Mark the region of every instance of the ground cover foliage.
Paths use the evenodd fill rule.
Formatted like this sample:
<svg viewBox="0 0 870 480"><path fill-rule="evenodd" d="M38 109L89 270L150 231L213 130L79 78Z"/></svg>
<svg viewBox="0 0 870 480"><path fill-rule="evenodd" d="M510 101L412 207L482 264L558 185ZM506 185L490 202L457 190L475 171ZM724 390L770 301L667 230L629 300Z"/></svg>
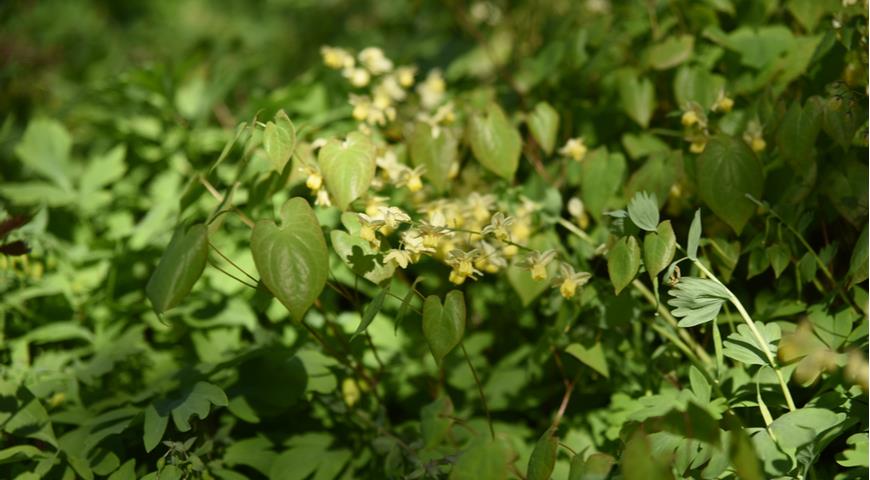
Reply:
<svg viewBox="0 0 870 480"><path fill-rule="evenodd" d="M413 478L489 479L866 478L868 471L868 257L867 4L861 0L436 1L10 1L0 4L0 209L0 478L294 479Z"/></svg>

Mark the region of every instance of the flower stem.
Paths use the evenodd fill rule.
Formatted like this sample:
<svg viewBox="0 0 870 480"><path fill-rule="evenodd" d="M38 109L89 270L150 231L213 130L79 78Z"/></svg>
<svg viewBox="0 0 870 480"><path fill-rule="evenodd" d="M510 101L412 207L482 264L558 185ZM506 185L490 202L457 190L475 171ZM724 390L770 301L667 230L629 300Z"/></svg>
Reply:
<svg viewBox="0 0 870 480"><path fill-rule="evenodd" d="M495 438L495 433L493 424L487 401L480 381L476 371L464 346L464 343L460 342L460 346L467 364L468 364L478 389L481 400L486 415L491 436L494 441Z"/></svg>

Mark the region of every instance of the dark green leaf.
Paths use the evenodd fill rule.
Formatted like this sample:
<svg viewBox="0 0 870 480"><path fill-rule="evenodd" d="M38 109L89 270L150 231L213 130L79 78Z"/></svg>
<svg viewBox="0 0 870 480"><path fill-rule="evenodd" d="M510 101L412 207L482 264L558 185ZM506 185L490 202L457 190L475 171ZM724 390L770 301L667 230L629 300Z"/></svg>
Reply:
<svg viewBox="0 0 870 480"><path fill-rule="evenodd" d="M425 299L423 306L423 333L437 364L441 364L444 357L462 341L465 329L466 311L464 296L460 290L452 290L447 294L443 306L438 296L431 295Z"/></svg>
<svg viewBox="0 0 870 480"><path fill-rule="evenodd" d="M722 135L712 138L703 153L697 159L698 192L705 204L720 218L739 234L755 210L755 205L745 197L747 193L757 198L761 198L764 179L763 167L748 146L742 140Z"/></svg>
<svg viewBox="0 0 870 480"><path fill-rule="evenodd" d="M651 232L646 235L644 239L644 265L652 280L672 262L676 251L676 239L670 221L667 220L659 224L655 232Z"/></svg>
<svg viewBox="0 0 870 480"><path fill-rule="evenodd" d="M479 114L472 117L469 124L468 138L475 157L483 166L497 175L507 180L511 181L518 167L522 144L520 134L499 106L491 103L487 108L485 114Z"/></svg>
<svg viewBox="0 0 870 480"><path fill-rule="evenodd" d="M593 453L584 461L582 456L578 454L574 456L571 462L569 476L569 480L606 480L609 476L611 470L615 463L615 459L609 455L601 453Z"/></svg>
<svg viewBox="0 0 870 480"><path fill-rule="evenodd" d="M550 429L543 434L537 442L530 457L527 469L527 480L549 480L555 466L559 440L554 431Z"/></svg>
<svg viewBox="0 0 870 480"><path fill-rule="evenodd" d="M633 236L620 238L611 249L608 255L607 267L610 279L614 286L616 294L619 294L634 278L640 266L641 255L637 239Z"/></svg>
<svg viewBox="0 0 870 480"><path fill-rule="evenodd" d="M196 282L202 274L208 257L208 248L207 227L203 224L196 224L186 228L182 226L177 228L168 246L162 256L146 287L146 293L155 311L160 314L178 305L191 290Z"/></svg>

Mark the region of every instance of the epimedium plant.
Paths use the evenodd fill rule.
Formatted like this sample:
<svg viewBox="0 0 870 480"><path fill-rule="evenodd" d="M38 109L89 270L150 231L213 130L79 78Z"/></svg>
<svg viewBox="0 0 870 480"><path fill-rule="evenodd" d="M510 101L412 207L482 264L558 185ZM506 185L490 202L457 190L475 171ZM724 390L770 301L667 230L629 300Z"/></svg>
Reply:
<svg viewBox="0 0 870 480"><path fill-rule="evenodd" d="M257 105L251 121L228 126L194 163L195 138L154 144L147 120L127 128L129 145L95 150L80 170L67 128L54 120L31 120L13 151L31 178L0 186L0 194L15 206L44 207L27 226L2 233L33 246L30 256L5 258L18 278L3 291L9 366L2 371L2 461L16 477L203 478L474 478L478 479L859 478L867 474L867 77L866 10L849 2L758 2L724 2L700 2L680 13L663 2L595 3L557 8L542 21L523 5L511 11L489 2L454 9L455 21L476 43L442 69L397 64L379 48L322 47L317 83L300 83L304 94L332 95L342 107L312 106L284 92ZM65 251L52 210L73 202L125 255ZM174 108L195 124L194 106L209 99L200 86L178 89ZM122 180L129 171L130 183L148 181L155 199L143 213ZM99 218L111 198L128 202L140 218ZM73 321L38 322L56 303L72 305ZM167 172L134 161L171 158ZM96 239L93 231L76 231L72 244ZM162 92L129 94L157 105ZM149 246L143 262L124 260ZM113 320L122 311L136 321Z"/></svg>

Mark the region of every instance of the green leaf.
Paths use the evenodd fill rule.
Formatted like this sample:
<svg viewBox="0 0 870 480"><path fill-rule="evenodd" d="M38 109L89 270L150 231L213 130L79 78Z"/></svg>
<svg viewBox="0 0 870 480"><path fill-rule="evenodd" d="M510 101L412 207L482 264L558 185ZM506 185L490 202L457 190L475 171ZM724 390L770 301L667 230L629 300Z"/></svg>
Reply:
<svg viewBox="0 0 870 480"><path fill-rule="evenodd" d="M368 241L340 230L331 230L330 235L332 248L342 261L355 273L376 284L380 284L393 277L395 270L395 265L391 262L383 264L381 255L372 248Z"/></svg>
<svg viewBox="0 0 870 480"><path fill-rule="evenodd" d="M262 282L269 290L288 310L295 322L301 321L305 313L318 297L326 283L328 272L328 253L324 237L313 211L305 199L297 197L286 200L281 209L279 226L272 220L259 220L254 227L251 242L251 247L254 261Z"/></svg>
<svg viewBox="0 0 870 480"><path fill-rule="evenodd" d="M192 428L189 422L191 416L195 415L201 419L205 419L209 415L210 405L221 406L228 406L228 400L223 390L211 383L200 381L182 391L179 396L168 401L163 407L162 411L170 410L173 421L177 429L182 432L187 432ZM158 406L158 411L162 410Z"/></svg>
<svg viewBox="0 0 870 480"><path fill-rule="evenodd" d="M559 440L552 428L548 429L539 439L534 448L530 457L527 469L527 480L549 480L555 467L556 458L558 451L558 444Z"/></svg>
<svg viewBox="0 0 870 480"><path fill-rule="evenodd" d="M641 229L650 232L656 231L659 220L658 201L655 194L650 194L646 192L637 192L628 205L628 214L633 223Z"/></svg>
<svg viewBox="0 0 870 480"><path fill-rule="evenodd" d="M743 140L723 135L718 135L709 141L704 151L697 159L697 179L699 196L713 212L739 234L755 210L755 204L746 198L746 194L750 194L756 198L761 198L764 180L764 172L761 164Z"/></svg>
<svg viewBox="0 0 870 480"><path fill-rule="evenodd" d="M625 186L625 191L627 198L633 197L637 192L644 191L652 192L658 201L658 206L663 207L676 180L680 169L677 163L677 158L669 152L658 151L652 153L642 166L632 173Z"/></svg>
<svg viewBox="0 0 870 480"><path fill-rule="evenodd" d="M423 305L423 333L437 364L440 365L444 357L461 342L464 334L466 317L466 310L464 296L460 290L451 290L446 296L443 306L438 296L432 294L426 298Z"/></svg>
<svg viewBox="0 0 870 480"><path fill-rule="evenodd" d="M602 453L593 453L584 461L582 455L575 455L571 461L569 475L569 480L606 480L609 476L611 469L615 463L615 459L609 455Z"/></svg>
<svg viewBox="0 0 870 480"><path fill-rule="evenodd" d="M160 413L154 404L150 404L145 408L144 415L144 427L143 440L146 452L150 452L159 444L162 439L168 424L169 415L168 412Z"/></svg>
<svg viewBox="0 0 870 480"><path fill-rule="evenodd" d="M702 227L700 209L695 212L689 231L687 241L687 249L686 247L687 257L691 260L697 260L697 252L702 232Z"/></svg>
<svg viewBox="0 0 870 480"><path fill-rule="evenodd" d="M819 408L804 407L784 414L779 417L770 424L769 428L780 446L785 449L795 449L815 441L825 431L843 422L846 418L846 413L836 413L830 410Z"/></svg>
<svg viewBox="0 0 870 480"><path fill-rule="evenodd" d="M506 480L508 476L511 452L508 446L500 439L481 438L475 441L468 450L462 453L451 471L450 480Z"/></svg>
<svg viewBox="0 0 870 480"><path fill-rule="evenodd" d="M655 232L648 233L644 238L644 265L652 280L672 262L676 251L676 239L670 221L668 220L661 223L658 227Z"/></svg>
<svg viewBox="0 0 870 480"><path fill-rule="evenodd" d="M332 139L319 150L318 159L328 192L334 200L336 206L342 210L347 210L349 204L367 192L375 173L375 147L370 138L358 132L351 132L344 141Z"/></svg>
<svg viewBox="0 0 870 480"><path fill-rule="evenodd" d="M559 117L558 113L549 103L543 102L539 102L528 116L527 123L532 134L535 139L547 155L551 155L556 145L559 123Z"/></svg>
<svg viewBox="0 0 870 480"><path fill-rule="evenodd" d="M846 443L851 446L837 455L837 463L845 467L861 467L866 468L870 467L870 456L868 456L868 450L870 450L870 440L867 432L862 432L851 435L847 438Z"/></svg>
<svg viewBox="0 0 870 480"><path fill-rule="evenodd" d="M618 90L622 108L626 114L643 128L647 127L652 116L655 106L655 93L653 83L648 79L639 77L637 72L633 70L623 70L618 77Z"/></svg>
<svg viewBox="0 0 870 480"><path fill-rule="evenodd" d="M728 35L725 46L739 54L744 65L758 69L768 66L782 54L792 48L794 41L794 37L790 30L781 24L757 28L741 27L735 30Z"/></svg>
<svg viewBox="0 0 870 480"><path fill-rule="evenodd" d="M868 225L865 224L852 252L850 259L850 265L848 273L848 284L850 287L862 282L868 278L868 265L870 254L868 251Z"/></svg>
<svg viewBox="0 0 870 480"><path fill-rule="evenodd" d="M730 298L730 293L724 286L712 280L692 277L682 277L673 289L669 290L669 294L674 297L667 302L673 307L671 313L676 317L681 318L677 326L686 328L713 321L716 317L725 301Z"/></svg>
<svg viewBox="0 0 870 480"><path fill-rule="evenodd" d="M458 162L458 142L453 131L447 128L440 127L437 132L437 137L429 124L424 122L417 122L408 144L411 161L417 166L421 165L425 167L424 175L435 188L440 191L445 190L449 184L449 174L454 163Z"/></svg>
<svg viewBox="0 0 870 480"><path fill-rule="evenodd" d="M202 274L205 267L208 255L208 248L207 227L203 224L195 224L189 227L179 226L174 233L146 287L146 294L156 312L160 314L178 305L191 290Z"/></svg>
<svg viewBox="0 0 870 480"><path fill-rule="evenodd" d="M840 2L829 0L789 0L785 6L788 10L807 32L813 32L818 24L819 20L827 13L838 7Z"/></svg>
<svg viewBox="0 0 870 480"><path fill-rule="evenodd" d="M640 250L637 239L633 236L629 236L620 238L611 249L608 255L607 264L609 276L614 286L617 295L633 280L640 266Z"/></svg>
<svg viewBox="0 0 870 480"><path fill-rule="evenodd" d="M712 107L725 87L725 77L710 73L705 67L699 66L690 66L684 65L679 68L674 78L674 86L673 84L674 95L678 105L682 107L692 102L696 103L703 108L708 109Z"/></svg>
<svg viewBox="0 0 870 480"><path fill-rule="evenodd" d="M778 279L781 274L788 266L791 260L791 256L787 247L781 244L775 244L768 247L765 251L767 256L774 271L776 279L777 277Z"/></svg>
<svg viewBox="0 0 870 480"><path fill-rule="evenodd" d="M387 294L389 293L389 285L379 291L379 292L365 308L359 324L355 332L351 337L351 341L357 336L365 331L373 320L382 307Z"/></svg>
<svg viewBox="0 0 870 480"><path fill-rule="evenodd" d="M20 142L15 146L15 152L24 165L37 174L51 181L63 190L72 191L72 182L71 178L72 168L69 157L72 145L72 139L63 125L55 120L42 118L36 118L29 123Z"/></svg>
<svg viewBox="0 0 870 480"><path fill-rule="evenodd" d="M423 448L433 448L440 444L446 437L453 423L452 419L448 417L453 416L454 408L452 402L448 396L443 395L421 409L421 421L420 426L423 443Z"/></svg>
<svg viewBox="0 0 870 480"><path fill-rule="evenodd" d="M296 132L295 127L283 109L275 115L275 122L267 122L263 136L263 144L266 154L272 165L273 170L281 172L291 157L295 148L296 140Z"/></svg>
<svg viewBox="0 0 870 480"><path fill-rule="evenodd" d="M483 166L497 175L511 182L518 167L522 144L521 137L516 127L512 124L498 105L490 104L483 115L479 114L475 115L470 119L468 133L472 151L475 157Z"/></svg>
<svg viewBox="0 0 870 480"><path fill-rule="evenodd" d="M647 63L653 68L659 70L666 70L675 67L688 60L691 56L693 52L694 42L694 36L686 34L678 36L670 36L660 43L649 47L646 52Z"/></svg>
<svg viewBox="0 0 870 480"><path fill-rule="evenodd" d="M624 479L629 480L670 480L674 478L669 467L653 448L649 437L638 429L627 442L620 460L620 464Z"/></svg>
<svg viewBox="0 0 870 480"><path fill-rule="evenodd" d="M626 160L622 154L608 154L606 149L602 148L591 152L581 165L580 186L580 194L588 212L596 221L600 222L604 212L611 204L613 198L622 185L624 174L626 170Z"/></svg>
<svg viewBox="0 0 870 480"><path fill-rule="evenodd" d="M29 445L18 445L0 450L0 465L8 463L13 463L45 456L45 453L33 446Z"/></svg>
<svg viewBox="0 0 870 480"><path fill-rule="evenodd" d="M58 445L48 413L44 407L29 389L23 385L17 386L0 379L0 396L3 400L0 404L0 430L10 435L18 437L27 437L40 440L56 448Z"/></svg>
<svg viewBox="0 0 870 480"><path fill-rule="evenodd" d="M736 328L736 332L729 335L723 342L723 354L728 357L748 365L769 365L766 355L746 324L739 324ZM781 337L781 331L779 326L775 323L764 324L760 322L756 322L756 326L761 336L767 343L768 350L776 356L777 348L776 344Z"/></svg>
<svg viewBox="0 0 870 480"><path fill-rule="evenodd" d="M803 108L799 102L795 100L784 116L777 132L776 140L779 151L788 164L799 174L805 174L815 161L814 150L815 141L821 127L821 113L817 108L815 102L807 102Z"/></svg>
<svg viewBox="0 0 870 480"><path fill-rule="evenodd" d="M596 341L592 346L588 348L579 343L572 343L565 348L565 352L571 355L584 364L588 366L605 377L609 379L609 371L607 362L602 347L601 342Z"/></svg>
<svg viewBox="0 0 870 480"><path fill-rule="evenodd" d="M855 135L867 115L866 111L862 106L860 102L851 91L844 95L836 95L824 100L822 107L823 111L822 120L822 128L833 140L845 150L850 146Z"/></svg>

